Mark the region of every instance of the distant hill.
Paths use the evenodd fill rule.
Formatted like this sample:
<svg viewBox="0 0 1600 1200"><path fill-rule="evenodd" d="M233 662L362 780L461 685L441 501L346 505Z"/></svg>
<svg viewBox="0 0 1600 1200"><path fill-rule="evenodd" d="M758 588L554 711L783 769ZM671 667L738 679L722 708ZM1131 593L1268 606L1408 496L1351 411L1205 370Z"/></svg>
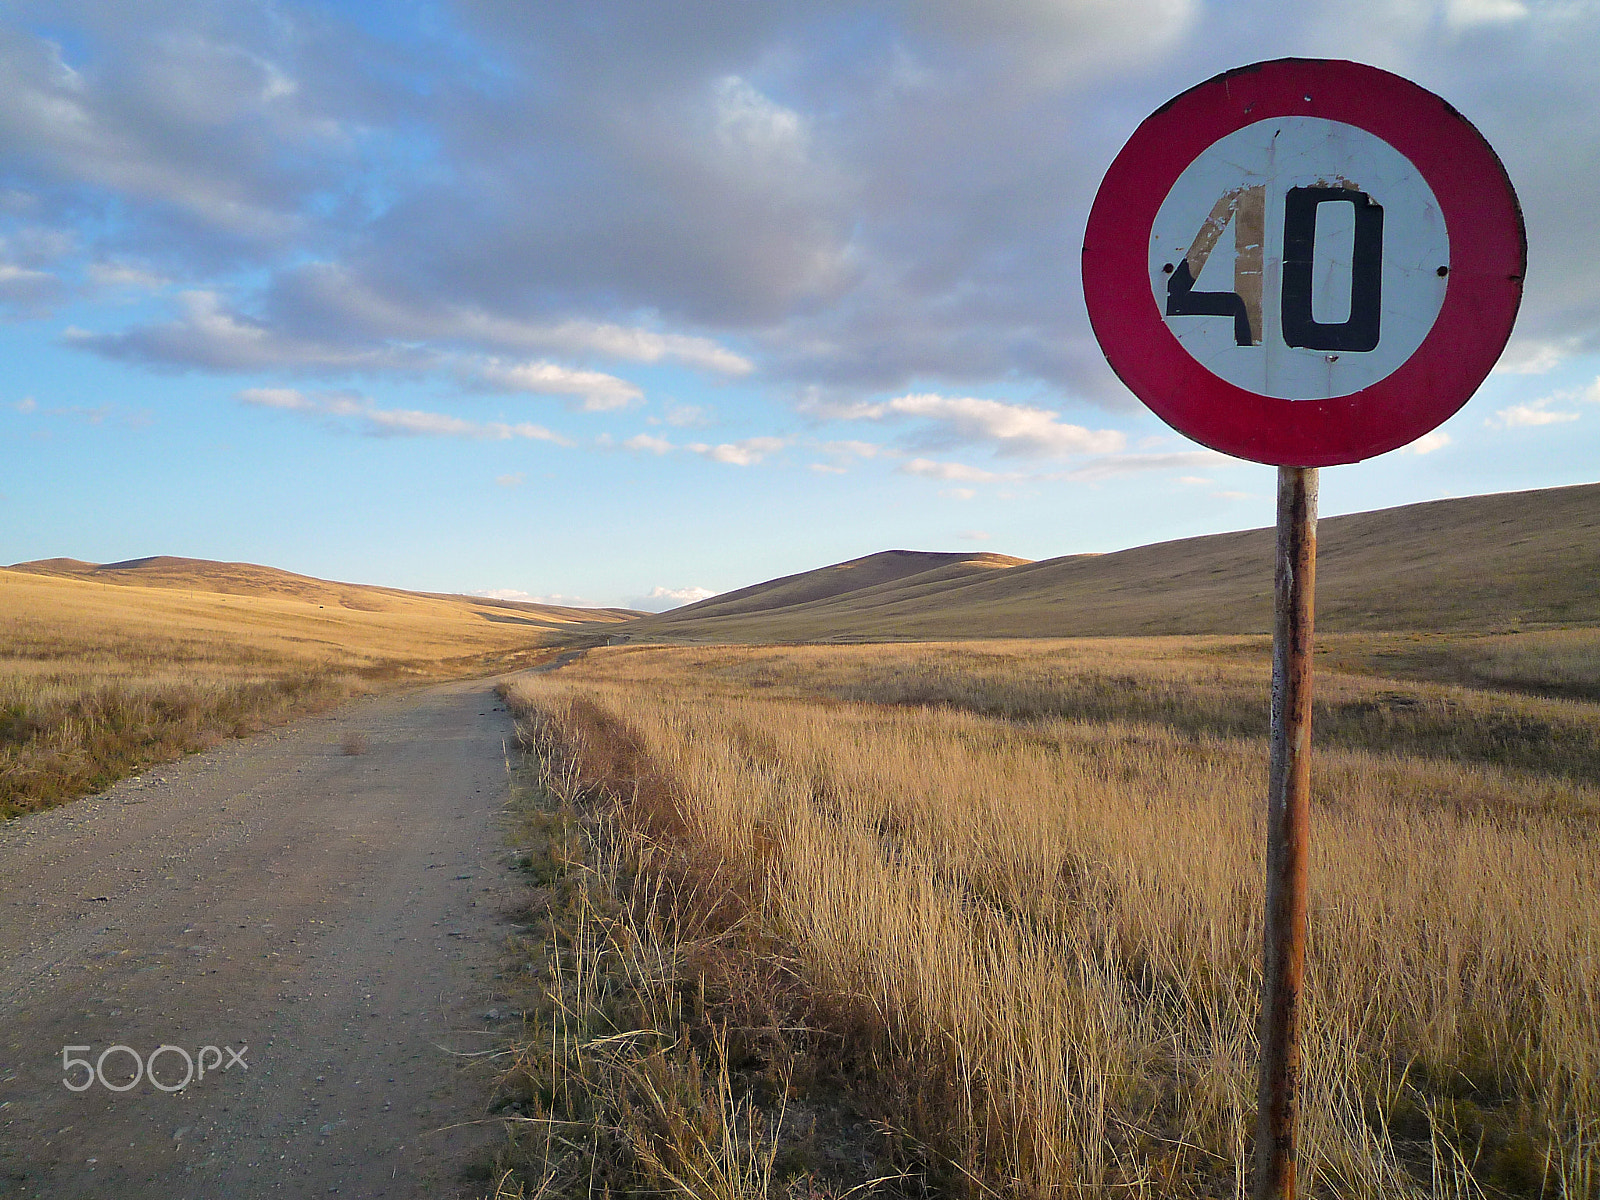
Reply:
<svg viewBox="0 0 1600 1200"><path fill-rule="evenodd" d="M613 641L849 641L1268 632L1271 628L1274 531L1267 528L1156 544L1104 555L1076 555L1035 562L1000 556L887 552L749 587L618 627ZM1442 500L1320 521L1316 625L1323 630L1488 630L1560 625L1600 625L1600 484Z"/></svg>
<svg viewBox="0 0 1600 1200"><path fill-rule="evenodd" d="M691 616L696 619L768 612L851 596L859 599L887 586L896 592L921 583L953 581L979 577L992 570L1024 564L1029 560L988 553L976 554L903 551L885 551L854 560L765 582L703 600L669 612L672 618Z"/></svg>
<svg viewBox="0 0 1600 1200"><path fill-rule="evenodd" d="M511 610L528 619L523 622L556 625L580 622L612 622L629 620L641 614L627 609L587 609L448 594L412 592L394 588L333 582L260 565L166 556L154 556L100 565L69 558L54 558L14 564L9 570L122 586L147 587L227 595L277 598L364 612L397 612L410 608L419 599L454 601L492 610Z"/></svg>
<svg viewBox="0 0 1600 1200"><path fill-rule="evenodd" d="M657 615L621 609L586 609L340 583L250 564L159 556L100 565L62 557L18 564L11 571L101 584L250 598L263 604L343 610L396 621L451 610L484 629L492 625L541 627L545 636L594 635L616 642L758 642L928 640L1006 637L1099 636L1267 632L1271 628L1273 531L1267 528L1160 543L1103 555L1073 555L1036 562L997 554L888 551L760 583ZM1451 499L1326 519L1319 526L1317 626L1324 631L1484 631L1569 625L1600 626L1600 484Z"/></svg>

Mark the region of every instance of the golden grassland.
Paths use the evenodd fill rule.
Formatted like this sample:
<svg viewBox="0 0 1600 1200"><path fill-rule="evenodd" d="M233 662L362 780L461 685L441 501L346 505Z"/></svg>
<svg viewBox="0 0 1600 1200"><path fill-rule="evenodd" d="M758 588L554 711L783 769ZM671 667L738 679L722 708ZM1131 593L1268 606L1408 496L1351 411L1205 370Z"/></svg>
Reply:
<svg viewBox="0 0 1600 1200"><path fill-rule="evenodd" d="M0 569L0 816L9 816L99 790L124 774L367 690L456 674L506 669L526 662L563 622L466 600L385 593L368 596L352 585L339 585L344 600L367 607L326 607L327 594L237 594L108 583Z"/></svg>
<svg viewBox="0 0 1600 1200"><path fill-rule="evenodd" d="M543 1015L504 1087L527 1158L502 1178L501 1196L651 1190L683 1195L837 1195L868 1182L828 1150L851 1126L826 1119L842 1103L875 1121L880 1192L1025 1196L1244 1196L1253 1128L1263 878L1267 641L1215 637L841 647L596 649L578 663L507 689L564 805L542 819L548 935L542 945ZM1306 1196L1600 1196L1600 727L1594 631L1555 631L1517 638L1339 637L1324 639L1318 687L1301 1179Z"/></svg>

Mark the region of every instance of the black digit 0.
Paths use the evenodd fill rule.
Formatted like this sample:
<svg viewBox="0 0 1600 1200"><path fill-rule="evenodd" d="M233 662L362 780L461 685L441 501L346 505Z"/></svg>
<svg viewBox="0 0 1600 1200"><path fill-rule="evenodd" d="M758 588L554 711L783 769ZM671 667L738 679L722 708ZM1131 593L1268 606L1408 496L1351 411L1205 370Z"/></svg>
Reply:
<svg viewBox="0 0 1600 1200"><path fill-rule="evenodd" d="M1367 352L1376 348L1380 335L1383 228L1383 209L1364 192L1342 187L1296 187L1286 194L1281 304L1282 332L1288 346L1328 351ZM1331 202L1352 203L1355 219L1349 317L1342 323L1315 322L1312 309L1313 259L1318 205Z"/></svg>

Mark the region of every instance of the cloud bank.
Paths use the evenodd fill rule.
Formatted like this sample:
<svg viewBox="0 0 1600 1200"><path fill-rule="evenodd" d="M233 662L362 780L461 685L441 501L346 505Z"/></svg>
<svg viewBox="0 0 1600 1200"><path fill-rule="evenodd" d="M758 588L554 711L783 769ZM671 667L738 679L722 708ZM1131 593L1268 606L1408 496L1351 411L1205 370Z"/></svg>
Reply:
<svg viewBox="0 0 1600 1200"><path fill-rule="evenodd" d="M1599 229L1573 166L1600 160L1600 58L1572 48L1600 43L1600 5L1492 0L1318 0L1289 9L1261 0L1206 7L1194 0L945 1L865 13L854 5L697 0L656 10L610 0L529 8L503 0L386 13L375 23L317 4L159 0L133 7L21 1L0 33L0 166L0 315L26 321L105 288L141 289L154 299L136 311L103 310L67 343L85 352L165 370L302 374L329 388L343 376L437 374L470 389L560 398L584 412L637 405L645 388L627 372L657 365L761 384L767 395L879 406L872 420L924 420L925 450L979 444L1006 458L1118 453L1112 432L1061 418L1067 406L1133 407L1089 335L1079 291L1078 258L1087 206L1104 168L1142 117L1177 92L1226 67L1286 53L1358 58L1415 77L1473 118L1502 154L1526 209L1531 249L1526 305L1507 370L1538 372L1600 346ZM1031 408L975 398L1003 383L1051 398ZM740 454L706 442L708 459Z"/></svg>

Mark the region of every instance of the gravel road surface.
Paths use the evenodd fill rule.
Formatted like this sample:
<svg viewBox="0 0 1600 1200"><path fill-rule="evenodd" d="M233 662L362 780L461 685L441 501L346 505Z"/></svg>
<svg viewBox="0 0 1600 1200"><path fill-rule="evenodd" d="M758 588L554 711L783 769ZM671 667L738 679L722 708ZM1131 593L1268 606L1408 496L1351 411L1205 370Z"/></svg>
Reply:
<svg viewBox="0 0 1600 1200"><path fill-rule="evenodd" d="M493 1007L505 907L516 891L499 822L509 790L503 749L513 721L481 679L369 700L146 773L103 794L0 826L0 1197L192 1198L477 1196L489 1189L463 1173L486 1161L492 1125L449 1126L483 1117L486 1079L444 1051L487 1047L509 1014ZM206 1069L184 1088L186 1053Z"/></svg>

